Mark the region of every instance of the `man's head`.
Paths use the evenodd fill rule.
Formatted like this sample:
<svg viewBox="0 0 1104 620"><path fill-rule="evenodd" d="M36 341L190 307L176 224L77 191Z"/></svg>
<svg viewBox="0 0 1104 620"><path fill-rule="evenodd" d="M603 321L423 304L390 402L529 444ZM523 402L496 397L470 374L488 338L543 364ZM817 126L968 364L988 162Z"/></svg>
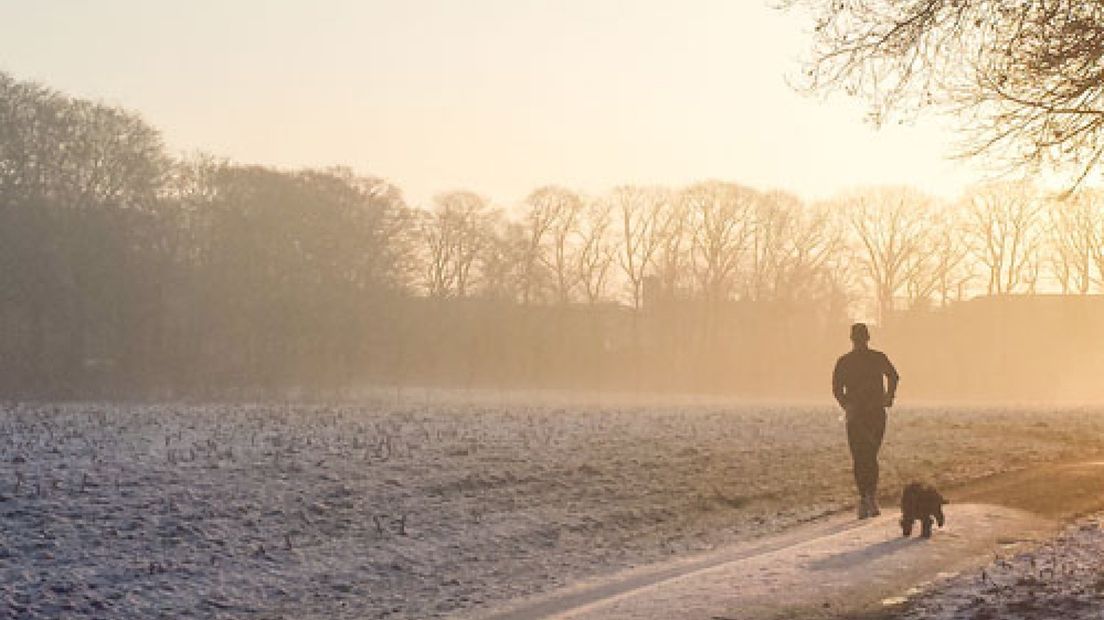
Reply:
<svg viewBox="0 0 1104 620"><path fill-rule="evenodd" d="M856 323L851 326L850 333L850 340L857 346L866 346L870 339L869 329L865 323Z"/></svg>

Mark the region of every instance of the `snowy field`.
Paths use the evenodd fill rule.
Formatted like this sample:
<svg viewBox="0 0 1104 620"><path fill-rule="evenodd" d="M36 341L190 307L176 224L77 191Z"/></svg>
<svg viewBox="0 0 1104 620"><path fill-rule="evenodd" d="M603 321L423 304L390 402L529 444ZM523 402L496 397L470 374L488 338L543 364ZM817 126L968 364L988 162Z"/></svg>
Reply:
<svg viewBox="0 0 1104 620"><path fill-rule="evenodd" d="M756 406L695 402L643 405L525 403L525 399L445 399L438 395L413 402L379 401L358 406L240 405L107 406L94 404L10 405L0 408L0 618L432 618L467 612L606 572L743 540L851 507L852 486L843 428L833 408ZM883 489L893 496L904 480L928 479L946 489L957 482L1041 462L1104 454L1104 418L1088 410L907 409L893 409L884 455Z"/></svg>

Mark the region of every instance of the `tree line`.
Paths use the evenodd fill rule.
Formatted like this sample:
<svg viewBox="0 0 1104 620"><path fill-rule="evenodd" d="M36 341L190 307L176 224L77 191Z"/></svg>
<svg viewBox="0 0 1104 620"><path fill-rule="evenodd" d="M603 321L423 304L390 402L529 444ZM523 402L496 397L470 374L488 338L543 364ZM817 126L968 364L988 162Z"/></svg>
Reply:
<svg viewBox="0 0 1104 620"><path fill-rule="evenodd" d="M1028 183L980 185L955 202L940 201L912 188L865 188L813 205L783 191L763 191L732 182L706 181L679 188L625 185L593 197L555 184L535 189L519 204L503 207L472 191L445 191L423 207L409 205L394 184L345 169L291 170L236 164L206 156L170 157L158 131L133 112L80 99L0 73L0 392L12 396L260 396L296 390L337 392L366 385L438 385L728 391L758 396L820 393L823 369L841 347L841 328L855 315L889 324L900 311L936 308L980 294L1099 291L1104 283L1104 195L1087 189L1059 202Z"/></svg>

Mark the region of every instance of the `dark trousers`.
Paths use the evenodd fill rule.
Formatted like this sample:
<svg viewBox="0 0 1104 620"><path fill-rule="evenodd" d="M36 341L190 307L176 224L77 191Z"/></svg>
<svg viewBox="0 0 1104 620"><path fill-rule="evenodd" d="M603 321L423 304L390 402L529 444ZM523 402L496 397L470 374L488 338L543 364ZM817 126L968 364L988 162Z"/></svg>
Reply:
<svg viewBox="0 0 1104 620"><path fill-rule="evenodd" d="M886 413L884 407L854 407L847 415L847 433L849 446L852 457L855 482L860 495L873 494L876 490L879 476L878 453L883 440L886 423Z"/></svg>

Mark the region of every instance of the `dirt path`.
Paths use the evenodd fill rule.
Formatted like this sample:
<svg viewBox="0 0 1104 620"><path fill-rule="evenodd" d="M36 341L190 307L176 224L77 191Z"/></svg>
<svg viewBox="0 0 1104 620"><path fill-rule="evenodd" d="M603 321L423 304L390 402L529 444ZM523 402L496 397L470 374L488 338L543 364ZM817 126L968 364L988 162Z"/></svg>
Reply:
<svg viewBox="0 0 1104 620"><path fill-rule="evenodd" d="M872 610L919 585L988 562L997 548L1052 536L1061 520L1104 507L1104 462L1053 465L995 476L944 492L954 502L946 508L948 524L929 541L901 538L895 508L877 519L859 522L844 514L779 535L689 558L631 570L608 578L580 584L540 597L517 602L480 617L490 620L529 620L541 618L612 620L617 618L702 620L832 617Z"/></svg>

